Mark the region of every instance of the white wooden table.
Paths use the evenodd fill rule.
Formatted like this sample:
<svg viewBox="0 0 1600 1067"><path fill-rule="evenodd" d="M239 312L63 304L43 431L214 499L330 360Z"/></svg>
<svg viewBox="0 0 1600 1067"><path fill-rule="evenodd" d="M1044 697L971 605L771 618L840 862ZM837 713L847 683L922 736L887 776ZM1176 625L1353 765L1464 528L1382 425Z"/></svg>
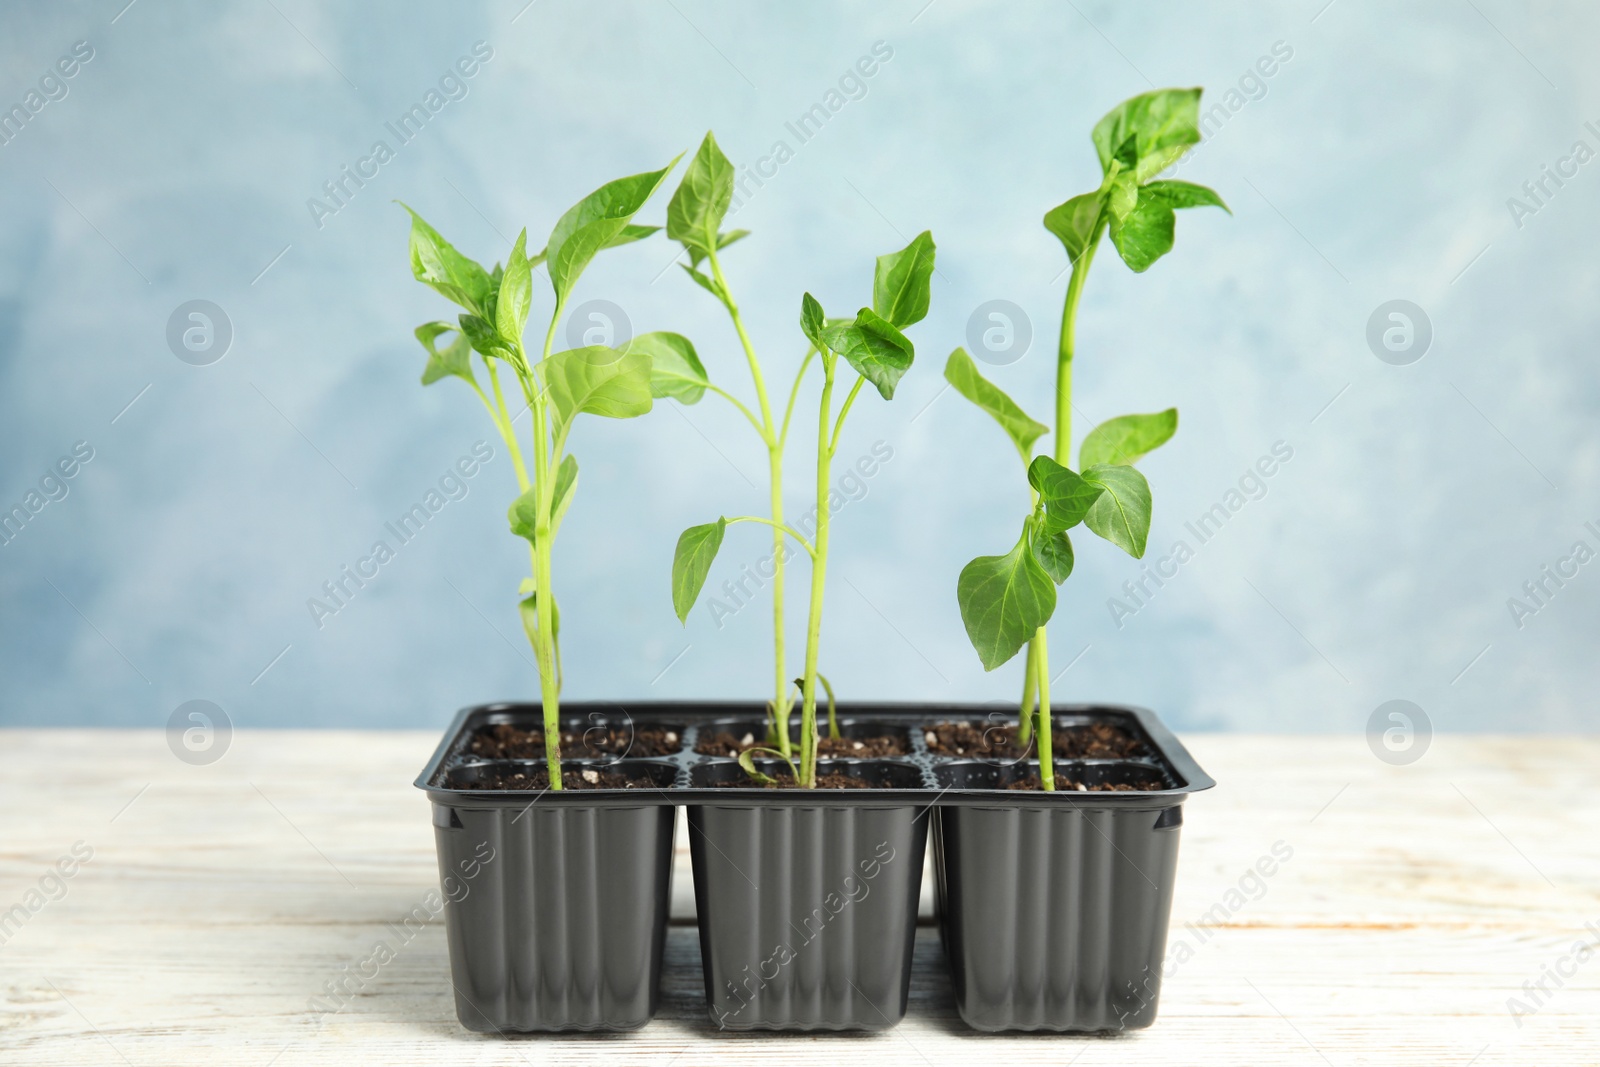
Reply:
<svg viewBox="0 0 1600 1067"><path fill-rule="evenodd" d="M662 1009L651 1026L630 1035L494 1039L464 1032L454 1018L441 922L428 924L335 1015L317 1013L311 1000L362 960L437 884L427 800L409 785L438 739L424 733L254 732L237 734L223 759L207 767L180 763L159 731L0 731L0 1063L69 1065L546 1064L643 1065L834 1061L929 1065L985 1063L1115 1064L1600 1064L1600 739L1438 737L1418 764L1394 768L1374 759L1361 737L1279 738L1200 734L1184 740L1221 785L1188 801L1170 948L1174 964L1153 1029L1118 1037L979 1036L956 1017L934 929L920 929L910 1012L899 1028L877 1036L754 1036L716 1033L704 1017L695 928L685 921L671 930ZM1246 874L1278 841L1293 854L1270 879ZM693 908L684 842L680 833L679 908ZM65 879L55 865L75 847L93 855ZM1513 996L1529 1013L1512 1017Z"/></svg>

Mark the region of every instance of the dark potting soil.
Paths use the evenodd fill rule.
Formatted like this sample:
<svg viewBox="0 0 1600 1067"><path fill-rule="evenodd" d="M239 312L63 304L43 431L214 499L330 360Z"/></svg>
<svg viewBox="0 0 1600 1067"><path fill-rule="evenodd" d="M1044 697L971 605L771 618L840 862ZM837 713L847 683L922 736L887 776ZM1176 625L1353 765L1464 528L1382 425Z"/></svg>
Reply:
<svg viewBox="0 0 1600 1067"><path fill-rule="evenodd" d="M739 736L725 731L712 734L702 734L695 748L696 753L707 755L731 758L736 758L744 749L758 745L764 745L764 736L750 733Z"/></svg>
<svg viewBox="0 0 1600 1067"><path fill-rule="evenodd" d="M842 758L872 758L902 756L907 754L906 744L898 737L893 735L857 738L823 738L819 740L818 752L821 757ZM766 747L764 736L747 733L740 736L725 731L701 737L694 750L701 754L734 758L748 748L758 746Z"/></svg>
<svg viewBox="0 0 1600 1067"><path fill-rule="evenodd" d="M631 777L624 774L595 768L571 769L562 770L563 788L570 790L622 789L657 789L656 784L647 777ZM485 790L513 790L542 791L549 788L549 774L545 767L525 770L490 769L470 788Z"/></svg>
<svg viewBox="0 0 1600 1067"><path fill-rule="evenodd" d="M563 730L561 736L561 754L565 757L591 757L614 756L647 757L673 754L679 751L682 741L677 731L662 727L648 727L636 729L592 727L585 730ZM494 759L536 759L545 755L543 730L521 728L506 722L486 727L475 734L470 745L473 755Z"/></svg>
<svg viewBox="0 0 1600 1067"><path fill-rule="evenodd" d="M931 753L949 757L973 757L997 759L1019 759L1034 749L1032 744L1025 747L1017 744L1015 727L1008 725L982 725L971 723L939 723L924 729L924 739ZM1114 725L1102 721L1084 725L1052 729L1052 750L1057 757L1072 759L1111 759L1134 758L1145 754L1145 747L1139 739Z"/></svg>
<svg viewBox="0 0 1600 1067"><path fill-rule="evenodd" d="M860 779L851 777L840 772L818 773L817 780L817 789L872 789L871 784ZM743 778L715 783L717 788L763 788L749 778ZM777 777L776 783L764 787L774 789L796 789L801 787L793 777L785 774Z"/></svg>
<svg viewBox="0 0 1600 1067"><path fill-rule="evenodd" d="M949 757L1021 758L1027 751L1015 741L1015 727L995 724L981 726L973 723L959 722L955 723L940 723L924 728L924 741L932 754Z"/></svg>
<svg viewBox="0 0 1600 1067"><path fill-rule="evenodd" d="M1078 759L1119 759L1139 757L1145 754L1145 747L1139 739L1114 725L1104 722L1094 722L1086 725L1052 730L1052 749L1058 757Z"/></svg>
<svg viewBox="0 0 1600 1067"><path fill-rule="evenodd" d="M870 758L902 756L907 754L907 747L900 737L892 735L852 738L848 737L819 739L818 754L824 757L847 758Z"/></svg>

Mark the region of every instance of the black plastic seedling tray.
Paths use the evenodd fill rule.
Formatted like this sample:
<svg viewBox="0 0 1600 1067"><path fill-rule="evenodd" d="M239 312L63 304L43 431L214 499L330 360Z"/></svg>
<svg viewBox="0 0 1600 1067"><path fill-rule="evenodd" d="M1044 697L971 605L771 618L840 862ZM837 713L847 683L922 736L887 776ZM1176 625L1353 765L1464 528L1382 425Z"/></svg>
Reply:
<svg viewBox="0 0 1600 1067"><path fill-rule="evenodd" d="M703 735L764 735L764 708L747 703L604 702L564 704L562 729L620 738L614 753L578 759L567 745L567 767L615 772L651 783L641 788L532 790L490 788L506 774L543 768L543 759L487 759L473 753L473 737L498 723L540 729L538 705L496 703L460 711L417 783L432 799L442 878L476 872L459 900L447 892L446 916L459 1017L468 1028L485 1031L625 1029L643 1025L655 1011L669 896L674 806L687 805L708 1008L717 1026L733 1029L885 1029L904 1016L927 827L933 823L941 930L961 1016L976 1029L1110 1030L1144 1027L1154 1020L1184 798L1214 784L1152 712L1118 705L1055 708L1054 731L1110 722L1141 742L1132 758L1055 760L1057 779L1091 787L1050 792L1005 790L1004 785L1038 767L1032 760L945 756L930 750L924 728L947 721L1004 726L993 705L880 703L843 706L838 717L844 737L900 735L909 749L904 756L824 760L824 766L869 781L873 789L771 789L750 783L734 758L694 752ZM639 758L626 749L634 731L668 729L679 738L676 753ZM1109 782L1136 786L1115 792L1092 788Z"/></svg>

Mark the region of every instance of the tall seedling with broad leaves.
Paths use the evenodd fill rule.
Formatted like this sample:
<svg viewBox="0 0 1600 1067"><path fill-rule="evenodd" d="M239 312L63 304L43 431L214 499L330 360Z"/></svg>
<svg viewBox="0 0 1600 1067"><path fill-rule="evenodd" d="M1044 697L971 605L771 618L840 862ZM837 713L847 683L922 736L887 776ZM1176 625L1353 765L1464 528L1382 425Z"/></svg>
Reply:
<svg viewBox="0 0 1600 1067"><path fill-rule="evenodd" d="M721 252L749 234L746 230L721 231L733 196L735 169L708 131L668 205L667 236L681 244L691 260L682 267L694 282L713 296L727 312L747 365L756 398L755 410L712 381L689 341L675 334L659 334L633 342L648 347L653 360L652 395L694 405L709 391L730 402L752 426L766 453L768 466L769 515L741 516L684 532L676 556L685 565L674 567L672 601L680 621L686 621L729 523L752 522L771 527L773 554L773 689L769 707L767 743L775 746L787 757L792 753L788 725L792 710L785 640L786 538L783 492L783 454L799 385L811 356L802 362L781 421L774 416L764 372L722 267ZM688 576L699 575L691 590Z"/></svg>
<svg viewBox="0 0 1600 1067"><path fill-rule="evenodd" d="M788 761L799 784L815 787L817 772L817 691L819 682L832 700L831 688L818 672L824 586L831 531L829 497L830 468L849 412L864 385L870 383L885 400L892 399L897 383L914 361L914 347L901 330L921 320L928 313L935 249L930 233L922 232L904 249L877 259L872 306L861 308L854 318L829 320L809 292L803 296L799 326L810 344L793 381L781 423L774 423L760 366L720 267L718 251L745 235L745 231L719 232L720 224L731 198L732 168L709 133L669 207L668 233L682 242L692 258L685 271L726 306L741 342L756 389L760 416L712 383L698 365L656 372L656 394L694 403L709 389L737 405L761 438L769 455L771 517L739 516L689 528L680 537L673 561L672 594L675 611L684 620L698 598L730 523L753 522L772 527L776 569L774 616L774 692L767 751ZM783 521L782 457L800 386L814 359L820 361L823 379L819 406L816 454L816 528L811 539ZM799 681L802 707L798 754L789 732L792 704L784 651L783 589L785 538L791 538L813 561L803 677ZM841 359L858 374L836 416L832 397ZM772 781L754 767L754 748L743 753L740 764L757 780Z"/></svg>
<svg viewBox="0 0 1600 1067"><path fill-rule="evenodd" d="M961 572L956 588L963 623L985 669L993 670L1027 648L1018 740L1029 743L1036 724L1042 786L1055 789L1051 735L1047 624L1056 606L1056 589L1072 572L1075 552L1068 531L1080 524L1138 559L1144 555L1151 517L1150 487L1135 462L1174 436L1178 419L1176 409L1116 417L1093 429L1081 443L1076 471L1071 462L1071 393L1076 312L1086 278L1100 239L1107 233L1125 264L1141 273L1174 247L1175 209L1202 206L1227 207L1215 192L1201 185L1157 178L1200 139L1198 120L1200 88L1159 90L1131 98L1109 112L1091 131L1103 176L1099 188L1070 199L1046 213L1043 225L1063 243L1071 264L1059 335L1053 455L1033 456L1034 443L1050 429L1030 417L1002 391L982 377L964 349L951 353L944 375L957 391L994 417L1016 447L1027 472L1032 502L1014 546L1005 555L974 558Z"/></svg>
<svg viewBox="0 0 1600 1067"><path fill-rule="evenodd" d="M414 331L428 354L423 385L454 376L467 383L483 404L510 454L520 492L507 511L511 532L529 542L531 576L523 581L519 594L522 624L534 651L540 677L546 758L551 788L562 789L559 718L561 680L560 619L552 573L552 548L577 484L578 463L565 449L575 420L582 414L624 419L648 413L652 405L650 345L619 350L600 345L553 352L557 326L580 275L600 251L645 238L660 228L632 224L632 217L661 185L676 160L664 169L608 182L568 210L555 224L544 250L530 257L526 250L526 229L517 238L504 265L489 271L460 252L411 209L410 260L414 277L464 309L454 322L430 321ZM544 263L555 294L542 345L530 352L522 339L533 300L533 270ZM502 387L500 367L509 370L531 415L531 457L526 457L514 427L516 419ZM490 385L487 394L475 375L475 353Z"/></svg>

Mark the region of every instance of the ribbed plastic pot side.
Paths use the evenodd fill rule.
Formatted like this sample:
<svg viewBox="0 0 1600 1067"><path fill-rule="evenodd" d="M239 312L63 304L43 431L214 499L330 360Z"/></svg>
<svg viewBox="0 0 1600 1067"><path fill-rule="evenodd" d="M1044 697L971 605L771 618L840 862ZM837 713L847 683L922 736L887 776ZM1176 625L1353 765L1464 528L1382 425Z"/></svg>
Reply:
<svg viewBox="0 0 1600 1067"><path fill-rule="evenodd" d="M1040 765L1033 759L951 761L935 769L935 777L948 788L982 787L991 790L983 802L941 806L934 828L936 906L958 1011L968 1025L983 1031L1118 1031L1149 1027L1156 1017L1174 885L1184 798L1215 784L1157 717L1140 709L1117 709L1114 722L1129 750L1110 758L1056 759L1057 792L1041 804L1038 792L1010 792L1006 786L1036 778Z"/></svg>
<svg viewBox="0 0 1600 1067"><path fill-rule="evenodd" d="M958 1011L968 1025L979 1030L1107 1031L1143 1028L1154 1022L1175 877L1181 806L1161 808L972 806L941 809L934 831L939 919Z"/></svg>
<svg viewBox="0 0 1600 1067"><path fill-rule="evenodd" d="M523 804L476 807L435 804L435 834L444 898L445 921L458 1018L467 1029L482 1032L631 1030L645 1025L656 1013L669 910L675 819L674 807L657 804L627 807Z"/></svg>
<svg viewBox="0 0 1600 1067"><path fill-rule="evenodd" d="M825 790L831 797L764 797L742 789L725 802L690 805L688 819L708 1013L714 1026L729 1030L878 1031L897 1025L906 1012L930 806L876 802L866 790ZM834 767L881 785L896 784L896 766L846 763Z"/></svg>

